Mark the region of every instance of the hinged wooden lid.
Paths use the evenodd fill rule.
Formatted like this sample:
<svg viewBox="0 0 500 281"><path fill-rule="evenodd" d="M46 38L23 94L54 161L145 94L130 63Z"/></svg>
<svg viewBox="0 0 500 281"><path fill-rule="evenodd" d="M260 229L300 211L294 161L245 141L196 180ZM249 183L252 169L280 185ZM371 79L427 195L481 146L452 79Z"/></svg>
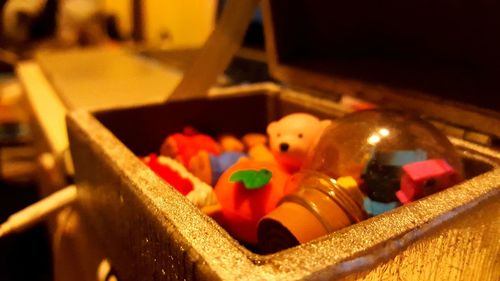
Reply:
<svg viewBox="0 0 500 281"><path fill-rule="evenodd" d="M352 95L386 105L415 110L465 127L500 136L500 1L449 0L441 1L345 1L323 0L263 0L262 5L267 49L271 74L276 78L290 85L340 94Z"/></svg>

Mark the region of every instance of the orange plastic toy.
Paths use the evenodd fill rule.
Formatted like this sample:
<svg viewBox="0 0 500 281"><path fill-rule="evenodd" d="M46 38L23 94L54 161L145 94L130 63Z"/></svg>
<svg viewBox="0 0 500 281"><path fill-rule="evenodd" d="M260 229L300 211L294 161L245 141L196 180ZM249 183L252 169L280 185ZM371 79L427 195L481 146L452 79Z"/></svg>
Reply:
<svg viewBox="0 0 500 281"><path fill-rule="evenodd" d="M222 210L222 214L220 223L238 240L251 244L257 244L257 225L259 220L274 209L283 196L294 191L285 189L286 183L289 175L278 166L271 163L259 162L245 159L239 161L234 165L223 173L215 187L215 192Z"/></svg>

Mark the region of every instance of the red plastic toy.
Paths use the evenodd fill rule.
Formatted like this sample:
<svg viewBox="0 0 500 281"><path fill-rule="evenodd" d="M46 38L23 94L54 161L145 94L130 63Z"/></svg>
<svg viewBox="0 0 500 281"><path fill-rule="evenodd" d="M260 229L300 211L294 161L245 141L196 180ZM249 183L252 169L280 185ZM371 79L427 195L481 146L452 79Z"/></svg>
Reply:
<svg viewBox="0 0 500 281"><path fill-rule="evenodd" d="M395 193L401 203L406 204L423 197L449 187L459 182L461 179L459 175L445 160L438 159L428 160L407 164L402 167L403 173L401 180L400 190Z"/></svg>
<svg viewBox="0 0 500 281"><path fill-rule="evenodd" d="M182 177L175 171L168 166L163 164L159 163L157 155L152 154L148 157L144 158L144 162L158 175L168 183L182 194L186 195L194 189L193 183L187 179Z"/></svg>
<svg viewBox="0 0 500 281"><path fill-rule="evenodd" d="M260 219L275 208L281 198L294 190L285 190L285 184L289 175L278 166L272 163L258 162L250 160L241 160L223 173L215 187L215 192L222 210L222 214L220 223L238 240L253 244L257 244L257 224Z"/></svg>
<svg viewBox="0 0 500 281"><path fill-rule="evenodd" d="M219 144L212 138L210 136L198 133L193 129L189 127L185 128L183 133L176 133L168 136L163 143L161 147L161 155L168 156L178 160L187 168L192 157L196 155L201 151L205 151L214 155L219 155L221 151Z"/></svg>

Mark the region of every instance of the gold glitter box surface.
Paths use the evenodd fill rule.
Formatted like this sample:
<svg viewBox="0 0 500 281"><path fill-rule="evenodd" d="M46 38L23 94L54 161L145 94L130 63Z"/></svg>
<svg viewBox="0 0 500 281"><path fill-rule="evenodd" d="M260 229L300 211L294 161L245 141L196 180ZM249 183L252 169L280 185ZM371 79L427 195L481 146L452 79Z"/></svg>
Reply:
<svg viewBox="0 0 500 281"><path fill-rule="evenodd" d="M94 113L95 117L84 111L73 112L67 120L72 154L75 163L76 181L79 188L79 204L84 220L94 239L107 255L123 280L143 280L144 276L154 280L184 279L189 280L266 280L329 279L338 277L376 279L386 276L396 276L456 280L479 276L481 280L494 280L499 276L498 267L499 208L500 155L488 149L457 139L452 140L463 157L468 181L408 205L348 227L315 241L268 256L257 255L242 247L219 226L154 174L135 154L144 155L157 149L165 134L179 130L185 123L239 134L245 131L263 131L268 122L290 112L301 110L324 116L324 112L338 112L326 105L318 107L315 100L305 95L274 91L264 85L260 91L257 86L248 91L240 89L239 94L173 102L167 104ZM157 120L169 120L165 124Z"/></svg>
<svg viewBox="0 0 500 281"><path fill-rule="evenodd" d="M500 64L496 52L500 47L500 40L493 35L480 53L466 43L454 47L454 33L439 37L439 21L433 14L449 13L449 23L460 29L460 13L466 6L448 12L447 5L429 8L417 5L410 11L388 14L394 7L381 4L361 10L353 4L336 1L302 1L264 0L262 7L270 69L273 76L289 85L286 89L271 83L241 86L198 98L172 101L163 104L96 112L74 111L67 117L67 124L79 195L78 204L86 231L108 257L121 280L333 280L500 280L500 154L487 146L492 144L479 145L463 140L464 136L485 135L497 140L500 135L499 113L485 108L488 104L487 93L498 93L500 85L483 72L456 71L456 67L447 68L412 59L396 64L382 55L365 63L366 54L350 64L325 54L351 51L347 55L356 56L361 47L398 50L399 54L422 55L411 38L420 38L431 51L448 59L464 57L494 71ZM451 140L462 156L467 180L446 190L332 233L319 239L275 254L263 256L252 253L237 242L223 229L155 175L137 156L156 151L167 134L180 131L185 124L213 130L209 133L231 132L237 135L257 131L264 132L269 122L289 113L300 111L312 113L322 118L335 118L345 114L336 102L340 95L353 95L394 108L418 112L446 127L451 124L466 132ZM465 22L492 35L500 26L500 19L493 12L484 14L490 24L484 27L472 17ZM350 33L353 26L364 31L384 30L384 38L377 42L379 37L358 38ZM456 104L446 93L455 91L466 98L473 90L485 95ZM483 39L465 29L459 36L473 42ZM413 24L412 14L428 16L424 24ZM305 93L304 89L314 89L313 94ZM323 27L335 27L332 32Z"/></svg>

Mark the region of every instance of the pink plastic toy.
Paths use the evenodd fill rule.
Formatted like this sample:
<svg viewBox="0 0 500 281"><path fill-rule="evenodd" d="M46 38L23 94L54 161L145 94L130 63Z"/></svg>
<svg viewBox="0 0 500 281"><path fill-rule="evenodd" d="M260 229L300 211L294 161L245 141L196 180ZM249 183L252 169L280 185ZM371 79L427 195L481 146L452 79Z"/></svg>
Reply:
<svg viewBox="0 0 500 281"><path fill-rule="evenodd" d="M316 143L323 131L331 122L330 120L321 120L309 114L303 113L295 113L286 116L279 120L269 124L267 128L267 132L269 136L270 147L278 163L287 170L292 173L298 171L306 158L309 151Z"/></svg>
<svg viewBox="0 0 500 281"><path fill-rule="evenodd" d="M423 197L449 187L459 182L461 179L459 175L445 160L439 159L433 159L431 160L421 161L407 164L402 167L403 173L401 180L400 189L396 194L401 203L406 204Z"/></svg>

